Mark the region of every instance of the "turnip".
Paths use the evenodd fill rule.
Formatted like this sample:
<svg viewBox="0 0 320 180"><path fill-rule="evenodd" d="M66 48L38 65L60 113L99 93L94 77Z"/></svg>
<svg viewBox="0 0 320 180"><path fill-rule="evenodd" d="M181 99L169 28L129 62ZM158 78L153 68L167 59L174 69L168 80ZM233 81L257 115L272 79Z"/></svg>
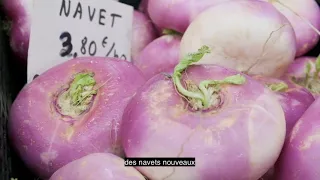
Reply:
<svg viewBox="0 0 320 180"><path fill-rule="evenodd" d="M318 5L315 0L302 0L304 1L298 0L263 0L273 4L290 22L294 29L296 36L297 49L296 56L300 56L306 53L314 47L317 43L319 39L319 35L320 23L320 10Z"/></svg>
<svg viewBox="0 0 320 180"><path fill-rule="evenodd" d="M144 14L138 11L134 11L133 22L132 40L131 45L131 51L132 61L135 61L139 55L142 50L151 42L155 39L157 38L157 32L150 19Z"/></svg>
<svg viewBox="0 0 320 180"><path fill-rule="evenodd" d="M134 65L138 67L144 75L146 79L149 79L155 75L159 73L167 71L167 72L171 72L174 68L179 62L179 50L180 46L181 36L177 35L165 35L161 37L160 37L149 44L140 54L139 59L138 57L136 61L133 61Z"/></svg>
<svg viewBox="0 0 320 180"><path fill-rule="evenodd" d="M289 66L287 71L283 77L281 78L289 82L298 87L301 86L306 88L313 94L315 98L319 97L320 93L320 81L319 77L320 67L320 58L305 56L297 58L290 66Z"/></svg>
<svg viewBox="0 0 320 180"><path fill-rule="evenodd" d="M149 15L152 20L159 28L164 29L171 29L183 33L198 14L199 14L204 10L208 8L221 2L228 1L226 0L182 0L151 0L147 3L148 7L147 10Z"/></svg>
<svg viewBox="0 0 320 180"><path fill-rule="evenodd" d="M57 169L70 162L91 153L98 152L109 152L121 156L123 153L120 141L119 129L122 115L126 105L137 89L145 83L143 76L140 71L129 62L111 58L85 57L67 61L50 69L25 86L18 95L13 104L10 111L9 132L12 142L15 148L28 167L41 177L46 178L50 177Z"/></svg>
<svg viewBox="0 0 320 180"><path fill-rule="evenodd" d="M139 11L148 15L149 17L148 11L147 13L147 9L149 1L150 0L141 0L139 5L138 8Z"/></svg>
<svg viewBox="0 0 320 180"><path fill-rule="evenodd" d="M308 108L314 101L315 100L312 94L306 89L302 87L296 87L292 85L291 84L279 79L269 78L261 76L254 76L254 80L255 79L259 81L265 85L271 90L274 92L281 105L283 109L285 114L286 124L286 138L289 135L294 125L297 121Z"/></svg>
<svg viewBox="0 0 320 180"><path fill-rule="evenodd" d="M123 159L112 154L106 153L93 153L69 163L61 168L55 172L49 180L146 180L134 167L125 167Z"/></svg>
<svg viewBox="0 0 320 180"><path fill-rule="evenodd" d="M31 22L31 12L33 0L4 0L3 2L3 6L6 13L9 18L12 22L11 30L10 31L10 45L13 51L17 57L22 60L25 65L26 63L27 58L29 43L30 30Z"/></svg>
<svg viewBox="0 0 320 180"><path fill-rule="evenodd" d="M148 6L149 0L141 0L141 1L138 7L138 10L143 13L150 19L150 16L148 10ZM159 28L155 23L154 26L158 34L163 35L163 33L161 33L165 30L163 28Z"/></svg>
<svg viewBox="0 0 320 180"><path fill-rule="evenodd" d="M320 172L319 168L320 164L320 143L319 138L320 126L320 110L319 112L320 104L320 100L318 97L314 102L306 111L302 116L297 122L294 127L291 133L290 138L285 144L280 157L275 169L276 171L276 180L320 180Z"/></svg>
<svg viewBox="0 0 320 180"><path fill-rule="evenodd" d="M284 73L288 66L294 59L296 52L296 46L294 30L287 19L269 3L255 0L239 0L235 1L229 1L213 6L199 14L195 20L190 25L182 37L180 48L180 58L188 53L196 51L198 46L207 45L212 49L212 53L199 61L198 64L214 64L229 68L252 75L262 75L270 77L279 77Z"/></svg>
<svg viewBox="0 0 320 180"><path fill-rule="evenodd" d="M137 167L138 170L150 179L184 180L235 179L239 180L258 179L275 163L280 153L285 137L285 116L280 104L271 91L254 79L233 70L214 65L190 65L198 61L211 51L207 46L203 46L198 52L189 54L176 66L172 75L159 74L148 81L131 100L126 109L123 116L123 122L121 127L122 143L127 157L196 157L196 167Z"/></svg>
<svg viewBox="0 0 320 180"><path fill-rule="evenodd" d="M293 127L298 120L314 101L315 100L312 94L306 89L302 87L296 87L291 84L279 79L269 78L261 76L254 76L253 78L259 81L269 88L269 89L273 91L278 99L283 109L285 114L286 124L286 140L287 140ZM271 168L263 177L258 180L274 180L274 168Z"/></svg>

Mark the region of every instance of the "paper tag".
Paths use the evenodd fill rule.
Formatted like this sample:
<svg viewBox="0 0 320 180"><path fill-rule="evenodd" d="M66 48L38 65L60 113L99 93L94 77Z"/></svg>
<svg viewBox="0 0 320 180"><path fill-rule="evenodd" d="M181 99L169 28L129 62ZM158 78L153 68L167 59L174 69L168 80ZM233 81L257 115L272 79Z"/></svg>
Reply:
<svg viewBox="0 0 320 180"><path fill-rule="evenodd" d="M32 22L28 55L28 82L31 82L36 74L40 74L54 66L76 57L90 56L115 57L130 61L131 38L133 15L133 7L113 0L34 0L32 15Z"/></svg>

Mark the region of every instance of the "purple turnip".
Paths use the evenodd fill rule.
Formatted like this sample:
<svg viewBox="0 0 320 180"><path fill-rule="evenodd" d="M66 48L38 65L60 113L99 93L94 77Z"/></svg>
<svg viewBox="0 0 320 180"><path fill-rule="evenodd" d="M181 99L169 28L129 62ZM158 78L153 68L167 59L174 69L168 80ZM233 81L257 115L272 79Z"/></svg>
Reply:
<svg viewBox="0 0 320 180"><path fill-rule="evenodd" d="M49 180L146 180L134 167L124 167L124 160L121 158L109 153L94 153L71 162L61 168L55 172Z"/></svg>
<svg viewBox="0 0 320 180"><path fill-rule="evenodd" d="M134 11L133 22L132 40L131 45L131 53L132 61L135 61L139 55L142 50L151 42L158 37L158 33L150 19L144 14L138 11Z"/></svg>
<svg viewBox="0 0 320 180"><path fill-rule="evenodd" d="M320 172L319 168L320 164L320 143L319 139L320 125L320 110L319 112L320 104L320 100L318 97L314 102L306 111L302 116L297 122L294 127L290 135L289 140L285 144L280 157L275 169L276 180L320 180Z"/></svg>
<svg viewBox="0 0 320 180"><path fill-rule="evenodd" d="M274 7L270 3L254 0L238 0L236 1L230 1L218 4L207 9L197 16L187 29L182 38L180 48L180 58L189 53L196 51L199 46L207 45L212 49L212 53L202 59L196 64L214 64L228 68L234 69L241 72L252 75L262 75L270 77L280 77L286 70L290 63L294 60L296 52L296 43L294 30L287 19Z"/></svg>
<svg viewBox="0 0 320 180"><path fill-rule="evenodd" d="M195 17L203 11L211 6L215 5L226 0L200 0L202 1L196 0L175 0L177 1L169 0L151 0L147 3L148 7L147 10L149 15L152 20L159 28L164 29L171 29L181 33L184 33L187 28L191 22L195 19Z"/></svg>
<svg viewBox="0 0 320 180"><path fill-rule="evenodd" d="M262 83L272 91L275 92L275 95L279 101L283 109L285 114L286 126L286 140L287 140L293 127L298 120L314 101L315 100L312 94L306 89L302 87L296 87L291 84L279 79L269 78L261 76L254 76L253 78L257 80ZM274 180L274 166L261 178L258 180Z"/></svg>
<svg viewBox="0 0 320 180"><path fill-rule="evenodd" d="M31 12L33 0L4 0L3 2L3 6L6 13L9 18L12 22L11 24L12 24L10 31L10 45L13 51L18 58L25 64L27 59L29 43L30 30L31 22Z"/></svg>
<svg viewBox="0 0 320 180"><path fill-rule="evenodd" d="M290 22L294 29L296 36L297 49L296 56L300 56L306 53L314 47L317 43L319 39L320 19L320 10L318 5L315 0L302 0L304 1L298 0L262 0L273 4Z"/></svg>
<svg viewBox="0 0 320 180"><path fill-rule="evenodd" d="M320 81L319 77L320 67L320 55L319 58L306 56L305 56L297 58L288 68L287 71L282 78L283 79L294 85L298 87L301 86L307 88L313 95L316 98L320 96Z"/></svg>
<svg viewBox="0 0 320 180"><path fill-rule="evenodd" d="M147 13L147 9L149 1L150 0L141 0L139 5L138 8L139 11L148 15L149 17L148 11Z"/></svg>
<svg viewBox="0 0 320 180"><path fill-rule="evenodd" d="M279 79L269 78L261 76L254 76L253 78L257 80L262 83L275 93L275 94L281 105L283 109L285 114L286 124L286 138L289 135L294 125L297 121L308 108L314 101L315 100L312 94L306 89L302 87L296 87L292 85L291 84Z"/></svg>
<svg viewBox="0 0 320 180"><path fill-rule="evenodd" d="M171 72L174 68L179 62L179 50L180 46L181 36L177 35L165 35L160 37L152 42L147 46L145 48L140 54L136 61L133 61L134 65L138 67L144 75L146 79L149 79L155 75L162 72Z"/></svg>
<svg viewBox="0 0 320 180"><path fill-rule="evenodd" d="M196 157L196 167L136 167L139 171L150 179L182 180L235 179L240 180L257 179L263 175L276 161L280 153L285 137L285 116L280 104L272 92L260 83L246 75L237 72L233 70L214 65L191 65L205 56L210 50L207 46L203 46L198 52L189 54L175 67L172 75L159 74L148 81L131 100L124 113L121 129L122 143L127 157Z"/></svg>
<svg viewBox="0 0 320 180"><path fill-rule="evenodd" d="M42 178L48 178L58 169L67 163L91 153L98 152L109 152L121 156L123 152L121 147L119 130L122 115L127 104L131 97L135 94L137 89L146 82L141 72L130 63L126 61L111 58L85 57L67 61L50 69L25 86L18 95L13 104L10 111L9 133L12 143L20 156L29 168Z"/></svg>
<svg viewBox="0 0 320 180"><path fill-rule="evenodd" d="M319 7L315 0L303 0L305 1L297 0L261 0L270 3L278 10L289 20L295 31L297 43L297 47L296 56L301 56L307 52L315 46L319 39L320 20L319 22L320 12ZM183 33L198 14L210 7L231 0L204 0L200 1L194 0L181 0L177 1L167 0L158 0L149 2L148 10L151 18L158 27L172 29ZM145 8L148 4L143 1L139 8L146 12ZM269 16L267 12L265 16ZM218 17L226 17L221 15ZM213 22L214 26L216 26Z"/></svg>

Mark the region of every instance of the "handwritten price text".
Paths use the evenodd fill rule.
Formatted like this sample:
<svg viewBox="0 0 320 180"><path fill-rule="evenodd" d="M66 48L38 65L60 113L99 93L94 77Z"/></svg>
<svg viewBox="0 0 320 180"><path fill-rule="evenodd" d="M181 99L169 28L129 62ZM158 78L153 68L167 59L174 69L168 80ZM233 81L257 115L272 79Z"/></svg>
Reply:
<svg viewBox="0 0 320 180"><path fill-rule="evenodd" d="M107 36L103 37L101 41L97 42L93 40L89 40L88 37L84 36L81 41L81 47L79 50L82 55L87 56L87 55L91 56L95 56L99 47L105 49L105 56L107 57L111 57L120 58L124 60L128 60L125 54L118 53L116 49L116 43L114 42L108 42L108 38ZM60 37L59 37L62 42L62 48L60 51L60 56L63 57L71 57L75 58L78 57L78 53L74 49L72 42L73 41L72 36L69 32L66 31L61 33Z"/></svg>

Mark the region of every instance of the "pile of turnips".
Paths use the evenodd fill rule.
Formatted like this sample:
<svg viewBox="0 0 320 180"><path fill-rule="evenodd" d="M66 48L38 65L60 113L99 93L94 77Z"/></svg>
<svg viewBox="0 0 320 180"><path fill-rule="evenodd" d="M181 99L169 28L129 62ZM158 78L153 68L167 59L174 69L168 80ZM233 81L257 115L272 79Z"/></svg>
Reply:
<svg viewBox="0 0 320 180"><path fill-rule="evenodd" d="M318 43L320 32L320 9L315 0L193 0L142 0L138 9L134 11L131 57L131 62L109 57L83 57L70 60L49 69L24 87L15 99L10 112L9 131L10 141L28 168L41 178L53 180L64 179L85 180L89 179L154 180L320 180L320 174L320 111L320 75L320 57L304 56ZM12 20L11 37L11 48L23 61L27 62L29 31L32 21L30 14L32 1L14 0L4 0L4 6L8 16ZM124 157L196 157L196 167L124 166Z"/></svg>

